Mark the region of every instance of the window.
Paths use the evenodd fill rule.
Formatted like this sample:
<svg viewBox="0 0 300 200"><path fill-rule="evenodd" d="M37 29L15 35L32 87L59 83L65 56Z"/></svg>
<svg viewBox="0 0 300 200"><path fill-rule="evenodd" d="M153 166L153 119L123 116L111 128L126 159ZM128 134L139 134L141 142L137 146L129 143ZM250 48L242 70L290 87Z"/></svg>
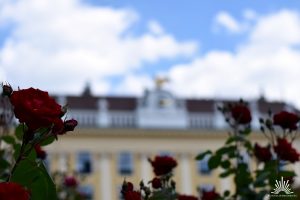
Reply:
<svg viewBox="0 0 300 200"><path fill-rule="evenodd" d="M206 155L202 160L198 161L197 162L198 173L200 174L209 175L211 172L209 168L208 163L210 156L211 155Z"/></svg>
<svg viewBox="0 0 300 200"><path fill-rule="evenodd" d="M200 191L201 192L208 192L213 190L214 189L214 185L210 184L203 184L198 187L198 188Z"/></svg>
<svg viewBox="0 0 300 200"><path fill-rule="evenodd" d="M129 152L122 152L119 154L118 163L118 170L121 175L131 175L133 172L133 157L131 153Z"/></svg>
<svg viewBox="0 0 300 200"><path fill-rule="evenodd" d="M91 164L92 166L91 156L89 152L80 152L77 157L77 168L78 172L83 173L91 173L92 169L90 168L92 168Z"/></svg>
<svg viewBox="0 0 300 200"><path fill-rule="evenodd" d="M83 196L85 200L93 200L93 187L90 185L83 185L79 187L79 191Z"/></svg>

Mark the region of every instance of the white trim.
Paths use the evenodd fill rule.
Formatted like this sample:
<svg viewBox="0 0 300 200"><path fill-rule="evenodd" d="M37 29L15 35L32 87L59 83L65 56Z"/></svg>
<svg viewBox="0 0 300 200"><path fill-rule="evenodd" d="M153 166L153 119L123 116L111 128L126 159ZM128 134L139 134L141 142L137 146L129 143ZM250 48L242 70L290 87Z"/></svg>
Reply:
<svg viewBox="0 0 300 200"><path fill-rule="evenodd" d="M180 161L181 166L182 182L182 193L189 194L193 193L192 192L191 177L191 170L189 161L188 156L187 154L183 154L182 156L181 154L181 163Z"/></svg>
<svg viewBox="0 0 300 200"><path fill-rule="evenodd" d="M100 184L101 190L101 199L106 200L112 199L112 195L111 197L112 191L111 173L110 168L110 162L109 155L105 154L102 154L100 158L100 174L101 186Z"/></svg>

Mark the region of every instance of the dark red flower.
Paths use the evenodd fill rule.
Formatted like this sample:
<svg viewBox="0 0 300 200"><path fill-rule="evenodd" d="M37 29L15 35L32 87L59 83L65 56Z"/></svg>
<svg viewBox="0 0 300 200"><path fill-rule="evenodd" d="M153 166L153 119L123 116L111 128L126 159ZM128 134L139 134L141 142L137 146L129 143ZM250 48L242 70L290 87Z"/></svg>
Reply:
<svg viewBox="0 0 300 200"><path fill-rule="evenodd" d="M213 190L209 191L202 191L202 195L201 200L215 200L219 198L220 196L217 192L216 193L214 188Z"/></svg>
<svg viewBox="0 0 300 200"><path fill-rule="evenodd" d="M124 181L122 187L122 191L120 192L124 194L129 191L133 191L134 187L132 183L130 182L128 182Z"/></svg>
<svg viewBox="0 0 300 200"><path fill-rule="evenodd" d="M73 131L74 129L78 124L77 120L73 119L69 119L71 120L68 120L64 122L64 130L67 131Z"/></svg>
<svg viewBox="0 0 300 200"><path fill-rule="evenodd" d="M45 152L39 144L36 144L34 147L35 150L37 155L37 158L44 160L47 156L46 150Z"/></svg>
<svg viewBox="0 0 300 200"><path fill-rule="evenodd" d="M75 187L79 184L78 183L77 179L73 176L69 176L65 177L64 181L64 185L68 187Z"/></svg>
<svg viewBox="0 0 300 200"><path fill-rule="evenodd" d="M237 105L233 106L231 110L231 114L235 121L239 124L246 124L250 123L252 119L250 111L247 106L243 105Z"/></svg>
<svg viewBox="0 0 300 200"><path fill-rule="evenodd" d="M271 160L272 156L270 149L270 146L264 147L260 146L259 144L255 143L254 152L254 153L256 157L259 161L264 162Z"/></svg>
<svg viewBox="0 0 300 200"><path fill-rule="evenodd" d="M50 127L53 123L55 127L59 120L62 112L61 106L56 103L54 99L49 96L47 92L38 89L30 88L29 89L25 89L14 91L10 97L10 100L14 108L15 117L19 119L20 123L25 123L29 129L33 131L39 128L44 127Z"/></svg>
<svg viewBox="0 0 300 200"><path fill-rule="evenodd" d="M293 163L297 161L299 161L299 157L300 155L297 151L297 150L293 148L291 143L290 143L284 138L277 138L277 144L274 148L274 150L279 158L280 159L285 161L289 161Z"/></svg>
<svg viewBox="0 0 300 200"><path fill-rule="evenodd" d="M162 184L160 179L159 178L155 178L150 182L152 183L152 187L155 189L158 189L162 187Z"/></svg>
<svg viewBox="0 0 300 200"><path fill-rule="evenodd" d="M127 200L142 200L142 198L140 192L134 191L129 191L125 193L124 199Z"/></svg>
<svg viewBox="0 0 300 200"><path fill-rule="evenodd" d="M178 195L177 198L179 200L198 200L198 198L194 196L190 195Z"/></svg>
<svg viewBox="0 0 300 200"><path fill-rule="evenodd" d="M173 157L167 156L156 156L154 160L152 161L151 159L150 161L154 171L155 175L158 176L164 175L170 173L177 165L177 161L172 158Z"/></svg>
<svg viewBox="0 0 300 200"><path fill-rule="evenodd" d="M29 200L30 198L30 193L20 185L16 183L10 182L4 182L0 183L0 199L7 200Z"/></svg>
<svg viewBox="0 0 300 200"><path fill-rule="evenodd" d="M273 118L274 125L278 125L283 129L296 130L297 128L297 124L299 121L299 116L293 113L292 113L285 111L281 111L281 112L274 115Z"/></svg>

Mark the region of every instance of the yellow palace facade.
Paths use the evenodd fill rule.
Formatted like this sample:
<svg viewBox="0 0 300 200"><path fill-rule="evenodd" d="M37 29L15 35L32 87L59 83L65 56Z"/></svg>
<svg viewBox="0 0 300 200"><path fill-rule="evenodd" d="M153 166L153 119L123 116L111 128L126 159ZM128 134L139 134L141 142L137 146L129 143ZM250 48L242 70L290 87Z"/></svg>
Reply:
<svg viewBox="0 0 300 200"><path fill-rule="evenodd" d="M146 90L142 97L94 97L87 87L81 96L55 96L56 100L62 105L67 103L69 107L68 117L77 119L80 125L75 132L69 133L47 147L48 156L46 161L48 168L52 171L75 172L86 176L79 189L95 200L120 200L120 188L124 179L133 182L137 188L141 179L146 183L154 178L148 158L152 158L156 155L170 155L176 158L178 165L174 171L177 191L181 193L197 195L199 189L208 189L215 187L218 192L234 189L230 178L224 179L217 178L220 171L209 172L207 163L208 157L201 161L194 160L197 154L208 149L215 149L223 145L227 136L227 127L222 115L215 108L222 102L218 100L188 99L179 99L159 85L152 90ZM266 114L268 109L278 112L283 109L290 110L295 109L281 102L268 102L263 99L248 101L253 117L253 130L259 130L258 117ZM264 141L263 135L256 133L253 137L253 141ZM249 157L245 153L244 161L248 163ZM298 173L300 167L297 163L295 170ZM300 146L297 142L296 148Z"/></svg>

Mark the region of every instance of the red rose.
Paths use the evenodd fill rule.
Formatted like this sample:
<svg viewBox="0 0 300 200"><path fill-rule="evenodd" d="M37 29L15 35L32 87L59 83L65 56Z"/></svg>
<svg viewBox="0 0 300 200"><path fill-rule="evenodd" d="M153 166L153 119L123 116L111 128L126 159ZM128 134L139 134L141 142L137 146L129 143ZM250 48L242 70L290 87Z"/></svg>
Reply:
<svg viewBox="0 0 300 200"><path fill-rule="evenodd" d="M177 166L177 162L172 157L168 156L156 156L154 160L155 161L150 161L154 171L155 175L158 176L164 175L169 173Z"/></svg>
<svg viewBox="0 0 300 200"><path fill-rule="evenodd" d="M31 88L15 91L14 91L10 97L10 100L14 108L15 117L19 119L20 123L25 123L29 128L29 129L33 131L39 128L44 127L48 127L53 124L55 125L61 121L60 117L62 113L61 106L56 103L54 99L49 96L47 92L38 89Z"/></svg>
<svg viewBox="0 0 300 200"><path fill-rule="evenodd" d="M202 195L201 200L215 200L219 198L220 196L219 194L215 192L215 189L214 189L210 191L202 191Z"/></svg>
<svg viewBox="0 0 300 200"><path fill-rule="evenodd" d="M259 161L264 162L271 160L272 156L270 149L270 146L266 147L262 147L258 144L256 142L254 149L254 153L256 157Z"/></svg>
<svg viewBox="0 0 300 200"><path fill-rule="evenodd" d="M299 161L299 157L300 155L297 151L297 150L293 148L291 143L290 143L284 138L277 138L277 144L274 148L274 150L279 158L279 159L292 162L293 163L297 161Z"/></svg>
<svg viewBox="0 0 300 200"><path fill-rule="evenodd" d="M45 159L47 155L46 150L45 152L39 144L38 144L34 146L35 152L36 150L37 158L39 158L43 160Z"/></svg>
<svg viewBox="0 0 300 200"><path fill-rule="evenodd" d="M279 125L283 129L296 130L297 128L297 124L299 121L299 116L293 113L287 112L288 111L283 111L279 113L278 113L273 116L273 119L274 125Z"/></svg>
<svg viewBox="0 0 300 200"><path fill-rule="evenodd" d="M162 184L160 179L159 178L155 178L150 182L152 183L152 187L155 189L158 189L162 187Z"/></svg>
<svg viewBox="0 0 300 200"><path fill-rule="evenodd" d="M194 196L188 195L178 195L177 199L180 200L198 200L198 198Z"/></svg>
<svg viewBox="0 0 300 200"><path fill-rule="evenodd" d="M134 191L129 191L125 193L125 200L142 200L142 198L140 192Z"/></svg>
<svg viewBox="0 0 300 200"><path fill-rule="evenodd" d="M30 193L20 185L16 183L10 182L4 182L0 183L0 199L7 200L29 200L30 198Z"/></svg>
<svg viewBox="0 0 300 200"><path fill-rule="evenodd" d="M66 176L68 177L65 177L64 181L64 185L68 187L76 187L78 184L78 182L75 177L71 176Z"/></svg>
<svg viewBox="0 0 300 200"><path fill-rule="evenodd" d="M252 119L250 111L247 106L243 105L235 105L231 110L231 114L235 121L239 124L246 124L250 123Z"/></svg>

